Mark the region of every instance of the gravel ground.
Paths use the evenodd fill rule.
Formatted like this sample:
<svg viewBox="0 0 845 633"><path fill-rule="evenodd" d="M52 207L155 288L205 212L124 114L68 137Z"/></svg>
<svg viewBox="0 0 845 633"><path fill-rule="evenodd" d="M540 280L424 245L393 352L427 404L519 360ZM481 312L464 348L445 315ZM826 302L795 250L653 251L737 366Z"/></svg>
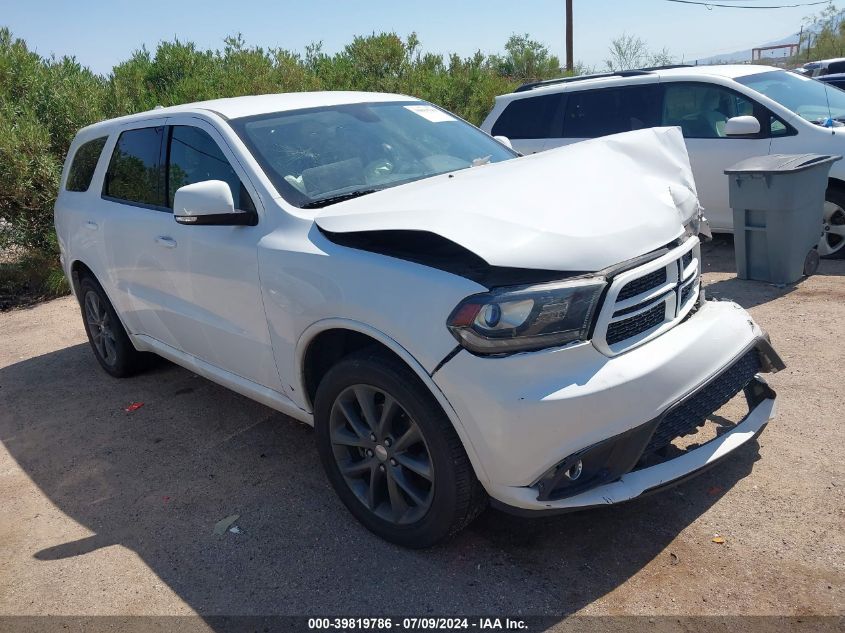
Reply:
<svg viewBox="0 0 845 633"><path fill-rule="evenodd" d="M757 441L707 473L666 492L623 505L545 519L520 519L489 510L455 539L428 551L407 551L381 541L359 526L335 497L320 469L310 428L168 363L128 381L111 379L100 370L87 347L77 307L71 297L0 315L0 615L283 614L541 614L559 618L567 614L845 614L845 471L843 456L841 331L845 318L845 262L824 262L818 275L784 289L734 278L731 241L721 238L705 248L707 294L739 301L769 332L789 368L769 379L780 396L780 414ZM240 533L212 534L216 522L235 513ZM123 410L133 401L144 405L132 413Z"/></svg>

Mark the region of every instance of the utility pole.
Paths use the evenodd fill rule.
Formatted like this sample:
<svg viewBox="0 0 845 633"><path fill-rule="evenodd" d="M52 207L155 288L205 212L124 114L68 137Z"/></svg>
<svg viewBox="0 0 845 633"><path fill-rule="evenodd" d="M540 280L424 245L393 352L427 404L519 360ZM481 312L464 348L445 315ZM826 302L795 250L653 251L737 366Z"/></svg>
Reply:
<svg viewBox="0 0 845 633"><path fill-rule="evenodd" d="M572 72L574 68L573 51L573 13L572 0L566 0L566 72Z"/></svg>

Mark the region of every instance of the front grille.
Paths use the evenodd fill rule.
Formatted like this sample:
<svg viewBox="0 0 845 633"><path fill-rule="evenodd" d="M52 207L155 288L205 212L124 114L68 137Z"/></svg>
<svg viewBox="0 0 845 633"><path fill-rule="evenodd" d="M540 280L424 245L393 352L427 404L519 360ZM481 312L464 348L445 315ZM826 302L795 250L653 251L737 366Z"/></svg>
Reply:
<svg viewBox="0 0 845 633"><path fill-rule="evenodd" d="M748 385L754 376L761 368L759 353L755 347L744 355L725 371L701 389L677 405L668 412L658 426L646 447L644 456L670 444L675 439L690 434L705 422L708 417L723 406Z"/></svg>
<svg viewBox="0 0 845 633"><path fill-rule="evenodd" d="M631 338L648 330L658 325L664 321L665 317L665 302L661 302L654 307L642 313L632 317L612 323L608 328L606 338L608 344L612 345L621 341Z"/></svg>
<svg viewBox="0 0 845 633"><path fill-rule="evenodd" d="M617 297L617 301L622 301L646 292L666 283L667 279L666 268L661 268L644 276L627 283L621 290Z"/></svg>
<svg viewBox="0 0 845 633"><path fill-rule="evenodd" d="M637 269L623 273L625 278L613 281L607 296L608 301L603 307L597 320L593 341L598 349L609 356L621 353L648 340L646 336L637 336L645 332L655 336L674 325L681 322L692 309L698 295L700 268L699 241L694 238L679 245L662 257L659 267L654 263L648 263Z"/></svg>

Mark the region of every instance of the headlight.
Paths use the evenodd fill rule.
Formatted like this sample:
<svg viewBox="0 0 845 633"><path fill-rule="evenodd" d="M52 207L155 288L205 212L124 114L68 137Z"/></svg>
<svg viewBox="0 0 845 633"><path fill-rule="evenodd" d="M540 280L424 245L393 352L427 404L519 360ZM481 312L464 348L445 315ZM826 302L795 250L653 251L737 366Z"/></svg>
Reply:
<svg viewBox="0 0 845 633"><path fill-rule="evenodd" d="M598 302L606 283L603 277L522 287L504 288L468 297L454 309L447 322L448 329L464 347L473 352L485 354L532 350L586 340Z"/></svg>

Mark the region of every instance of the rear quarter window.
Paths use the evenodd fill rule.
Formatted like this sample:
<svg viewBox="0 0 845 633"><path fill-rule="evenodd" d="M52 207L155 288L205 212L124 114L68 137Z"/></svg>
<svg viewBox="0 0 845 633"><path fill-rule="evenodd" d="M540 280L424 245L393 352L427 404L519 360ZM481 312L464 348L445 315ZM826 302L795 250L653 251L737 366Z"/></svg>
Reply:
<svg viewBox="0 0 845 633"><path fill-rule="evenodd" d="M560 112L563 98L562 93L522 98L511 101L503 111L492 128L492 135L501 135L513 139L536 139L551 138L560 136L556 120Z"/></svg>
<svg viewBox="0 0 845 633"><path fill-rule="evenodd" d="M89 188L100 156L107 139L107 137L100 137L87 142L81 145L77 150L74 156L69 170L65 188L68 191L79 192L85 192Z"/></svg>

